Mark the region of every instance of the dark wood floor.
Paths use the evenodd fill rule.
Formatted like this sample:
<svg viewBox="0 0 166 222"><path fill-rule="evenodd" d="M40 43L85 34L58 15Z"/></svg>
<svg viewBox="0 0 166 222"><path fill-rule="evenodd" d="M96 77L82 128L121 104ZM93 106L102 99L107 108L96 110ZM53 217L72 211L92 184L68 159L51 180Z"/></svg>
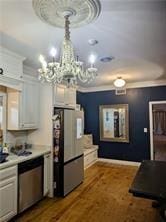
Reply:
<svg viewBox="0 0 166 222"><path fill-rule="evenodd" d="M158 222L159 218L157 210L151 207L151 201L133 197L132 195L127 192L137 170L137 167L122 166L107 164L98 162L94 165L86 170L85 175L85 182L81 185L70 194L66 198L57 200L47 198L45 199L18 218L14 221L21 222L52 222L56 221L61 222Z"/></svg>

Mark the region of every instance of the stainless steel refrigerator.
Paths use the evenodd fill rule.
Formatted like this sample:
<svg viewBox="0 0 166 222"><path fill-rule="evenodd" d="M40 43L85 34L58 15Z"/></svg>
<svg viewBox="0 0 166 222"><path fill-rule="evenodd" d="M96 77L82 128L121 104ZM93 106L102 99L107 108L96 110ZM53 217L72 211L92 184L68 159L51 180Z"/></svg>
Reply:
<svg viewBox="0 0 166 222"><path fill-rule="evenodd" d="M54 196L64 196L71 192L75 188L80 184L81 184L84 178L83 150L82 140L83 130L83 112L70 109L54 108L53 125L53 138L54 160Z"/></svg>

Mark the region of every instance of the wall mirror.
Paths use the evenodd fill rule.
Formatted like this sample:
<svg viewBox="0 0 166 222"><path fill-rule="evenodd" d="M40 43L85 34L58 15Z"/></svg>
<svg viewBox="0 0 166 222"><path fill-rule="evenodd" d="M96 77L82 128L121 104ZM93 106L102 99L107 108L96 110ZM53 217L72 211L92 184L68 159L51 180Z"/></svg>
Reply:
<svg viewBox="0 0 166 222"><path fill-rule="evenodd" d="M100 126L100 140L103 141L123 142L129 142L129 111L128 104L119 104L117 105L104 105L100 106L99 114Z"/></svg>

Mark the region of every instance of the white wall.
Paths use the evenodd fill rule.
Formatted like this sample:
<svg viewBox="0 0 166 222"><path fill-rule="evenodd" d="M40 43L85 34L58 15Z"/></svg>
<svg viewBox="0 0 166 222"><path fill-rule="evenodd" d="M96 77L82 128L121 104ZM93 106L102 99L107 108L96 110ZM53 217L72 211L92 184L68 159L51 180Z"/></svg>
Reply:
<svg viewBox="0 0 166 222"><path fill-rule="evenodd" d="M6 136L6 140L7 144L15 145L16 144L22 144L26 142L27 142L27 131L8 131L7 129Z"/></svg>
<svg viewBox="0 0 166 222"><path fill-rule="evenodd" d="M43 145L52 146L52 109L53 105L52 92L52 86L49 84L41 84L40 87L40 93L39 117L39 128L38 130L30 131L29 130L27 139L28 138L27 142L30 143L37 145Z"/></svg>

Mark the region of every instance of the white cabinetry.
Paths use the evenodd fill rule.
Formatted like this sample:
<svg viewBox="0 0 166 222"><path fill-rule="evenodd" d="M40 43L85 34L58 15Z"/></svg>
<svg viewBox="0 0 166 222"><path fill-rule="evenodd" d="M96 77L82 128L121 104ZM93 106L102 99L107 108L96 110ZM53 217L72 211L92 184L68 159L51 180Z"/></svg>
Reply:
<svg viewBox="0 0 166 222"><path fill-rule="evenodd" d="M22 99L22 107L21 118L21 122L22 126L21 127L25 129L29 129L38 128L39 107L39 84L34 82L26 82L23 84Z"/></svg>
<svg viewBox="0 0 166 222"><path fill-rule="evenodd" d="M84 168L87 168L96 162L98 157L98 148L91 148L89 149L84 149Z"/></svg>
<svg viewBox="0 0 166 222"><path fill-rule="evenodd" d="M72 106L72 107L76 107L76 90L72 88L66 88L65 91L65 105Z"/></svg>
<svg viewBox="0 0 166 222"><path fill-rule="evenodd" d="M64 107L68 107L75 108L76 106L76 89L72 88L67 88L66 86L60 85L56 85L54 88L54 105L57 106Z"/></svg>
<svg viewBox="0 0 166 222"><path fill-rule="evenodd" d="M0 68L4 69L3 70L3 74L1 74L0 78L2 78L2 76L7 77L18 80L22 79L23 75L23 61L25 58L4 48L0 46Z"/></svg>
<svg viewBox="0 0 166 222"><path fill-rule="evenodd" d="M10 130L19 130L34 129L38 128L39 107L39 84L35 82L31 81L28 81L24 82L22 87L22 91L18 91L9 89L7 93L8 99L7 104L8 102L7 117L7 129Z"/></svg>
<svg viewBox="0 0 166 222"><path fill-rule="evenodd" d="M48 154L44 155L44 196L47 196L48 195L50 191L51 175L51 154Z"/></svg>
<svg viewBox="0 0 166 222"><path fill-rule="evenodd" d="M54 90L54 105L60 106L64 106L65 102L65 86L59 85L55 85Z"/></svg>
<svg viewBox="0 0 166 222"><path fill-rule="evenodd" d="M17 166L13 166L0 171L0 220L1 222L6 221L7 221L17 214Z"/></svg>

